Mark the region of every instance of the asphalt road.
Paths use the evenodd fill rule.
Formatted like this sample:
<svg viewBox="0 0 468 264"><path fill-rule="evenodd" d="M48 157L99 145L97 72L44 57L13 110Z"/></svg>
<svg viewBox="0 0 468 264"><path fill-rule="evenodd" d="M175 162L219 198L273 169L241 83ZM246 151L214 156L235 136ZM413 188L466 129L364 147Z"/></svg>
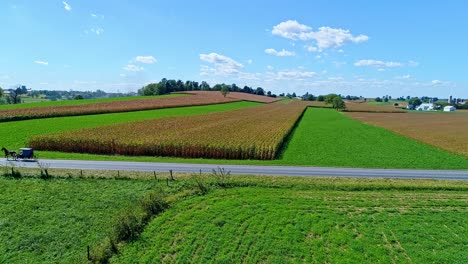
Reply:
<svg viewBox="0 0 468 264"><path fill-rule="evenodd" d="M73 169L93 170L150 171L165 172L172 170L175 172L197 172L210 173L219 167L231 172L231 174L266 175L299 176L311 177L318 176L352 177L373 178L396 178L419 179L436 179L459 180L468 180L468 170L425 170L403 169L381 169L347 168L317 167L285 166L267 166L245 165L227 165L205 164L165 163L139 162L105 161L65 160L46 160L42 159L40 162L50 168ZM0 161L0 166L10 166L34 168L38 167L37 162L25 161L8 161L3 158Z"/></svg>

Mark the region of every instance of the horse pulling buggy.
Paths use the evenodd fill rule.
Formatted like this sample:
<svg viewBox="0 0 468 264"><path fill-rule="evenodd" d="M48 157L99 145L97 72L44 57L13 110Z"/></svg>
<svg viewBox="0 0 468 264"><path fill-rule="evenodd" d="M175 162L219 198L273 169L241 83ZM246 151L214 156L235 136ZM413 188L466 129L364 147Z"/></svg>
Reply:
<svg viewBox="0 0 468 264"><path fill-rule="evenodd" d="M20 148L20 150L18 154L16 151L10 151L5 148L1 148L4 153L6 158L12 157L15 160L19 159L24 160L35 160L36 158L36 157L32 148Z"/></svg>

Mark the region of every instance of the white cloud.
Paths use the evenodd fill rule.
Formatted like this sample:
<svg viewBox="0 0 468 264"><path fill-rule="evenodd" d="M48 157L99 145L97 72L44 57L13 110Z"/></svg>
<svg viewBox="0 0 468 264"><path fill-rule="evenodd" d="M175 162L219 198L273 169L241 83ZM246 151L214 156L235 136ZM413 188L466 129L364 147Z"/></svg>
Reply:
<svg viewBox="0 0 468 264"><path fill-rule="evenodd" d="M431 85L434 86L438 86L443 84L443 82L439 80L432 80Z"/></svg>
<svg viewBox="0 0 468 264"><path fill-rule="evenodd" d="M408 75L404 75L395 77L395 79L397 79L406 80L411 78L411 75L407 74Z"/></svg>
<svg viewBox="0 0 468 264"><path fill-rule="evenodd" d="M313 28L310 27L299 23L295 20L287 20L289 21L282 22L279 24L273 27L272 34L275 35L285 38L291 39L294 40L300 39L305 40L307 39L305 35L306 34Z"/></svg>
<svg viewBox="0 0 468 264"><path fill-rule="evenodd" d="M91 15L90 13L91 17L95 18L98 19L96 18L103 19L104 19L104 15L100 14L91 13Z"/></svg>
<svg viewBox="0 0 468 264"><path fill-rule="evenodd" d="M37 60L35 61L34 62L34 63L47 66L48 64L48 62L46 61Z"/></svg>
<svg viewBox="0 0 468 264"><path fill-rule="evenodd" d="M342 29L329 27L325 26L324 27L320 27L317 31L313 31L311 27L301 24L294 20L288 20L277 25L273 27L272 34L285 38L295 40L301 40L305 41L310 40L314 40L319 51L320 50L330 48L335 48L340 47L347 43L359 43L367 41L369 37L365 35L361 35L355 36L351 34L349 30ZM310 51L315 51L312 47Z"/></svg>
<svg viewBox="0 0 468 264"><path fill-rule="evenodd" d="M104 29L100 27L94 27L89 30L93 33L94 33L99 36L100 35L104 33Z"/></svg>
<svg viewBox="0 0 468 264"><path fill-rule="evenodd" d="M303 80L307 78L311 78L316 76L319 75L315 72L308 71L301 69L288 69L286 70L281 70L276 72L270 73L269 74L270 79L281 80Z"/></svg>
<svg viewBox="0 0 468 264"><path fill-rule="evenodd" d="M132 72L136 72L144 70L144 69L145 68L141 67L131 64L129 64L124 67L123 68L124 70Z"/></svg>
<svg viewBox="0 0 468 264"><path fill-rule="evenodd" d="M119 76L123 78L127 76L126 74L119 74Z"/></svg>
<svg viewBox="0 0 468 264"><path fill-rule="evenodd" d="M312 52L320 52L321 50L316 47L312 45L307 45L303 46L305 47L307 51Z"/></svg>
<svg viewBox="0 0 468 264"><path fill-rule="evenodd" d="M295 53L287 50L283 49L280 51L276 51L275 49L271 48L267 49L265 49L265 53L273 55L282 57L289 56L295 56Z"/></svg>
<svg viewBox="0 0 468 264"><path fill-rule="evenodd" d="M404 64L399 62L386 62L378 60L366 59L368 60L360 60L354 63L355 66L360 67L370 67L385 68L389 68L400 67L404 66Z"/></svg>
<svg viewBox="0 0 468 264"><path fill-rule="evenodd" d="M275 68L273 66L269 65L267 67L268 70L272 70Z"/></svg>
<svg viewBox="0 0 468 264"><path fill-rule="evenodd" d="M252 64L253 62L252 58L251 60L250 58L247 62L249 63L247 64Z"/></svg>
<svg viewBox="0 0 468 264"><path fill-rule="evenodd" d="M240 63L226 56L215 53L208 54L199 54L201 60L209 63L213 64L213 67L203 66L201 68L201 75L212 75L210 74L219 75L230 75L239 73L244 66Z"/></svg>
<svg viewBox="0 0 468 264"><path fill-rule="evenodd" d="M157 60L152 56L137 56L135 59L135 61L147 64L152 64L157 62Z"/></svg>
<svg viewBox="0 0 468 264"><path fill-rule="evenodd" d="M64 8L65 10L70 11L71 11L72 8L71 7L67 2L63 1L62 4L63 2Z"/></svg>

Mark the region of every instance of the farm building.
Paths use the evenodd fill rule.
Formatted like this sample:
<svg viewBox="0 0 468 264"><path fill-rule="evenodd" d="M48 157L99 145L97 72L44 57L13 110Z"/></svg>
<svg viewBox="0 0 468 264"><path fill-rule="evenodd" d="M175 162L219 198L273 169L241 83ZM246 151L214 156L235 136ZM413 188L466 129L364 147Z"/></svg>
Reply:
<svg viewBox="0 0 468 264"><path fill-rule="evenodd" d="M453 106L445 106L443 111L446 112L452 112L456 110L457 109Z"/></svg>
<svg viewBox="0 0 468 264"><path fill-rule="evenodd" d="M416 106L416 110L421 111L430 111L435 110L435 107L433 103L424 103L422 104L417 107Z"/></svg>
<svg viewBox="0 0 468 264"><path fill-rule="evenodd" d="M406 109L410 110L414 110L415 108L413 104L408 104L406 107Z"/></svg>

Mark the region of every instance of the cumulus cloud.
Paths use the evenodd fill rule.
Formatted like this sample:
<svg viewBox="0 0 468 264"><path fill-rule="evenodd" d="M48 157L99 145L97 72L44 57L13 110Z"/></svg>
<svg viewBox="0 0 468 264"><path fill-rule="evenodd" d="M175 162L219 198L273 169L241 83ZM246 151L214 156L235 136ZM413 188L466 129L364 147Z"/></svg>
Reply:
<svg viewBox="0 0 468 264"><path fill-rule="evenodd" d="M281 70L274 72L269 72L266 77L271 80L303 80L305 79L314 77L318 75L316 72L308 71L302 68L297 68L299 69L291 69Z"/></svg>
<svg viewBox="0 0 468 264"><path fill-rule="evenodd" d="M289 20L280 23L277 25L273 27L272 34L275 35L285 38L295 40L300 39L305 40L309 38L305 35L312 30L312 28L308 26L299 23L295 20Z"/></svg>
<svg viewBox="0 0 468 264"><path fill-rule="evenodd" d="M366 60L360 60L354 63L355 66L360 67L370 67L385 68L389 68L400 67L404 66L404 64L399 62L391 62L393 61L387 62L382 61L378 60L368 59Z"/></svg>
<svg viewBox="0 0 468 264"><path fill-rule="evenodd" d="M359 43L367 41L369 37L365 35L353 36L349 30L324 26L315 31L309 26L299 23L295 20L288 20L273 27L272 34L285 38L295 40L304 40L302 41L312 40L316 42L317 50L312 47L310 51L320 51L324 49L340 47L347 43Z"/></svg>
<svg viewBox="0 0 468 264"><path fill-rule="evenodd" d="M72 8L71 7L67 2L63 1L62 4L63 2L64 8L65 10L70 11L71 11Z"/></svg>
<svg viewBox="0 0 468 264"><path fill-rule="evenodd" d="M152 56L137 56L135 59L135 61L147 64L152 64L157 62L157 60Z"/></svg>
<svg viewBox="0 0 468 264"><path fill-rule="evenodd" d="M268 48L270 49L265 49L265 53L281 57L290 56L295 56L295 53L287 50L283 49L280 51L278 51L272 48Z"/></svg>
<svg viewBox="0 0 468 264"><path fill-rule="evenodd" d="M199 54L201 60L212 64L212 67L204 66L201 67L201 75L208 75L212 74L217 75L230 75L239 73L244 66L240 63L226 56L215 53L208 54Z"/></svg>
<svg viewBox="0 0 468 264"><path fill-rule="evenodd" d="M99 27L94 27L90 29L91 32L97 35L99 35L103 34L104 30L103 28Z"/></svg>
<svg viewBox="0 0 468 264"><path fill-rule="evenodd" d="M133 64L129 64L124 67L123 68L124 70L132 72L138 72L144 70L144 68Z"/></svg>
<svg viewBox="0 0 468 264"><path fill-rule="evenodd" d="M46 61L37 60L35 61L34 62L34 63L47 66L48 64L48 62Z"/></svg>

